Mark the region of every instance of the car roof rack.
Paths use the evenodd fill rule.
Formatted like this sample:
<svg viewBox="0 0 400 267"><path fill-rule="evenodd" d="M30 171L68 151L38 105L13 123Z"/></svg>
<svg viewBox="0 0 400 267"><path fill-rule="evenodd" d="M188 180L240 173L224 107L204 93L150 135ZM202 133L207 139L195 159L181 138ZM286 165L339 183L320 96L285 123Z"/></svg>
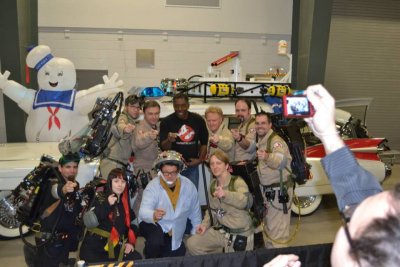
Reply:
<svg viewBox="0 0 400 267"><path fill-rule="evenodd" d="M282 83L273 81L265 82L258 82L244 81L240 82L228 81L190 81L188 85L184 87L180 87L176 88L176 92L186 93L189 97L198 98L203 98L203 102L206 103L208 98L227 98L234 99L239 97L254 98L260 98L264 99L264 97L269 96L273 96L269 89L272 87L286 87L289 92L290 90L290 83Z"/></svg>

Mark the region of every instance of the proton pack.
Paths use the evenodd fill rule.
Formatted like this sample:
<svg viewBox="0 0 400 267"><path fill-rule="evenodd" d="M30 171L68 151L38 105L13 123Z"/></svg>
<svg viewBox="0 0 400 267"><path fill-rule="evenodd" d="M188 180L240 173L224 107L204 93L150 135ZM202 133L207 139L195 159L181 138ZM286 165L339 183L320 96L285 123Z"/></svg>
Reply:
<svg viewBox="0 0 400 267"><path fill-rule="evenodd" d="M90 114L92 118L91 122L86 126L84 127L73 136L62 139L59 144L59 151L63 154L73 153L78 152L85 157L86 160L90 160L102 154L107 147L111 139L112 135L111 127L118 120L123 104L123 93L119 91L113 99L105 98L98 98Z"/></svg>
<svg viewBox="0 0 400 267"><path fill-rule="evenodd" d="M46 185L48 180L54 172L57 165L57 162L49 156L43 155L38 166L28 173L21 183L12 192L12 197L13 201L12 205L16 210L16 217L20 224L30 227L37 221L40 215L39 213L39 209L44 198L42 193Z"/></svg>
<svg viewBox="0 0 400 267"><path fill-rule="evenodd" d="M253 203L249 206L249 211L253 221L253 226L257 227L261 222L265 216L266 208L265 210L264 201L260 188L260 182L257 170L256 168L257 164L255 161L248 161L243 164L237 164L237 162L231 162L230 164L232 168L232 177L239 176L245 181L248 186L251 198ZM235 180L234 178L230 181ZM233 190L228 189L232 192Z"/></svg>
<svg viewBox="0 0 400 267"><path fill-rule="evenodd" d="M304 120L297 120L293 119L289 121L284 121L281 114L271 115L272 127L275 133L279 135L287 144L292 157L291 166L291 177L292 181L300 185L305 183L311 177L310 172L311 166L306 162L305 151L305 144L300 129L304 127ZM240 176L245 180L253 197L254 202L251 208L251 212L253 213L254 217L261 221L264 218L265 214L264 200L263 195L260 189L260 181L256 167L257 165L257 161L248 161L243 164L238 164L235 162L231 162L232 170L233 170L232 174ZM283 204L285 210L287 210L286 204L288 201L288 196L284 189L279 196L279 202ZM258 113L258 109L255 104L256 113ZM270 152L272 149L267 147Z"/></svg>
<svg viewBox="0 0 400 267"><path fill-rule="evenodd" d="M104 150L107 146L111 139L112 135L110 130L113 123L117 121L123 105L123 96L122 92L120 92L111 100L107 98L103 99L101 98L97 99L94 107L92 113L93 120L90 126L92 130L92 134L88 139L82 149L82 152L86 155L92 157L92 158L100 155ZM117 110L118 106L119 108L115 117L113 113ZM116 104L119 102L119 105Z"/></svg>
<svg viewBox="0 0 400 267"><path fill-rule="evenodd" d="M300 129L305 126L305 122L299 119L283 120L282 118L282 114L271 114L271 120L274 132L280 136L286 143L289 149L289 151L292 157L291 166L291 175L292 181L300 185L305 184L311 177L310 168L312 167L306 162L305 149L305 143L302 135ZM267 147L268 151L272 148Z"/></svg>

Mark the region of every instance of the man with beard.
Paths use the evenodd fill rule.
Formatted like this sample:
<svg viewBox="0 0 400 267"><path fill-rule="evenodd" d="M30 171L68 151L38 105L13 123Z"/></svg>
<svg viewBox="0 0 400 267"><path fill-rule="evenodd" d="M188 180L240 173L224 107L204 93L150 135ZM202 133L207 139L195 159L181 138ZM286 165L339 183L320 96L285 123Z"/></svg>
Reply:
<svg viewBox="0 0 400 267"><path fill-rule="evenodd" d="M320 161L329 179L335 194L338 206L343 219L343 225L338 231L332 249L330 262L332 267L355 266L371 267L376 266L394 267L399 265L400 257L398 250L400 239L400 185L398 184L391 190L382 192L382 187L371 173L361 167L351 150L347 147L337 131L335 121L335 100L322 85L315 85L307 87L306 94L308 99L314 107L315 113L313 117L305 119L315 135L322 141L327 155ZM289 255L280 255L263 266L267 267L300 266L301 262L298 256L291 254Z"/></svg>
<svg viewBox="0 0 400 267"><path fill-rule="evenodd" d="M247 152L251 141L254 136L254 123L255 119L251 114L251 102L247 99L238 99L235 103L235 112L236 116L240 121L240 126L236 129L231 129L232 135L235 141L235 152L234 161L244 161L252 159L253 155L252 153Z"/></svg>
<svg viewBox="0 0 400 267"><path fill-rule="evenodd" d="M40 220L36 225L40 227L35 234L35 241L38 248L34 266L58 267L60 264L69 265L69 252L77 250L78 244L78 235L80 228L77 219L82 208L80 199L75 192L79 189L79 185L75 179L78 171L78 166L80 158L78 153L63 155L59 160L58 173L45 185L41 193L44 194L44 199L39 208Z"/></svg>
<svg viewBox="0 0 400 267"><path fill-rule="evenodd" d="M267 213L264 219L264 230L267 235L267 240L265 240L266 247L279 247L286 246L285 242L289 237L290 219L291 213L290 209L293 191L293 186L289 178L290 166L292 158L286 142L277 134L272 129L270 113L261 112L255 115L255 133L248 151L254 154L258 160L257 170L263 192L264 202L267 207Z"/></svg>
<svg viewBox="0 0 400 267"><path fill-rule="evenodd" d="M189 100L187 95L183 94L176 94L173 98L173 105L175 112L162 120L160 126L160 138L162 150L173 150L182 154L187 167L181 174L190 179L198 189L199 176L198 165L202 163L206 158L208 138L208 131L204 119L198 114L188 111L189 107Z"/></svg>

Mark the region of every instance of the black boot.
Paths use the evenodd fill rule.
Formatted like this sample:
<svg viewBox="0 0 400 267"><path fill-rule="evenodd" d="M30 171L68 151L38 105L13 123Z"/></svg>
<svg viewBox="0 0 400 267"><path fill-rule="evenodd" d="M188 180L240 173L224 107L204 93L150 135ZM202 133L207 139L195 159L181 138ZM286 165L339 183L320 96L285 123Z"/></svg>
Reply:
<svg viewBox="0 0 400 267"><path fill-rule="evenodd" d="M263 232L257 232L259 233L254 233L254 249L264 248L265 246L264 240L263 237Z"/></svg>
<svg viewBox="0 0 400 267"><path fill-rule="evenodd" d="M36 247L26 245L25 243L23 249L25 260L25 261L28 267L32 267L35 266L35 262L37 255L37 251Z"/></svg>

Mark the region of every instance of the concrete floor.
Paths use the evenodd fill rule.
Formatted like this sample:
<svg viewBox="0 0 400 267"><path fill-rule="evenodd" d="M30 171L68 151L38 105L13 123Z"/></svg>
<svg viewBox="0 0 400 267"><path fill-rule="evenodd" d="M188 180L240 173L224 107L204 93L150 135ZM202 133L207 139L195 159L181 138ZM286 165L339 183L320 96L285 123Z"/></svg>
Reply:
<svg viewBox="0 0 400 267"><path fill-rule="evenodd" d="M295 246L315 244L328 243L333 242L337 230L341 224L341 220L338 211L334 195L325 195L321 205L317 211L311 215L300 218L300 223L298 232L294 240L290 244L290 246ZM19 239L14 240L0 241L0 256L1 266L13 266L17 267L25 265L22 248L24 243ZM389 189L393 188L395 184L400 183L400 165L393 165L393 173L383 184L384 189ZM138 251L142 252L144 244L143 237L138 237L137 247ZM292 217L291 224L291 233L295 232L298 217ZM31 236L27 239L32 240Z"/></svg>

